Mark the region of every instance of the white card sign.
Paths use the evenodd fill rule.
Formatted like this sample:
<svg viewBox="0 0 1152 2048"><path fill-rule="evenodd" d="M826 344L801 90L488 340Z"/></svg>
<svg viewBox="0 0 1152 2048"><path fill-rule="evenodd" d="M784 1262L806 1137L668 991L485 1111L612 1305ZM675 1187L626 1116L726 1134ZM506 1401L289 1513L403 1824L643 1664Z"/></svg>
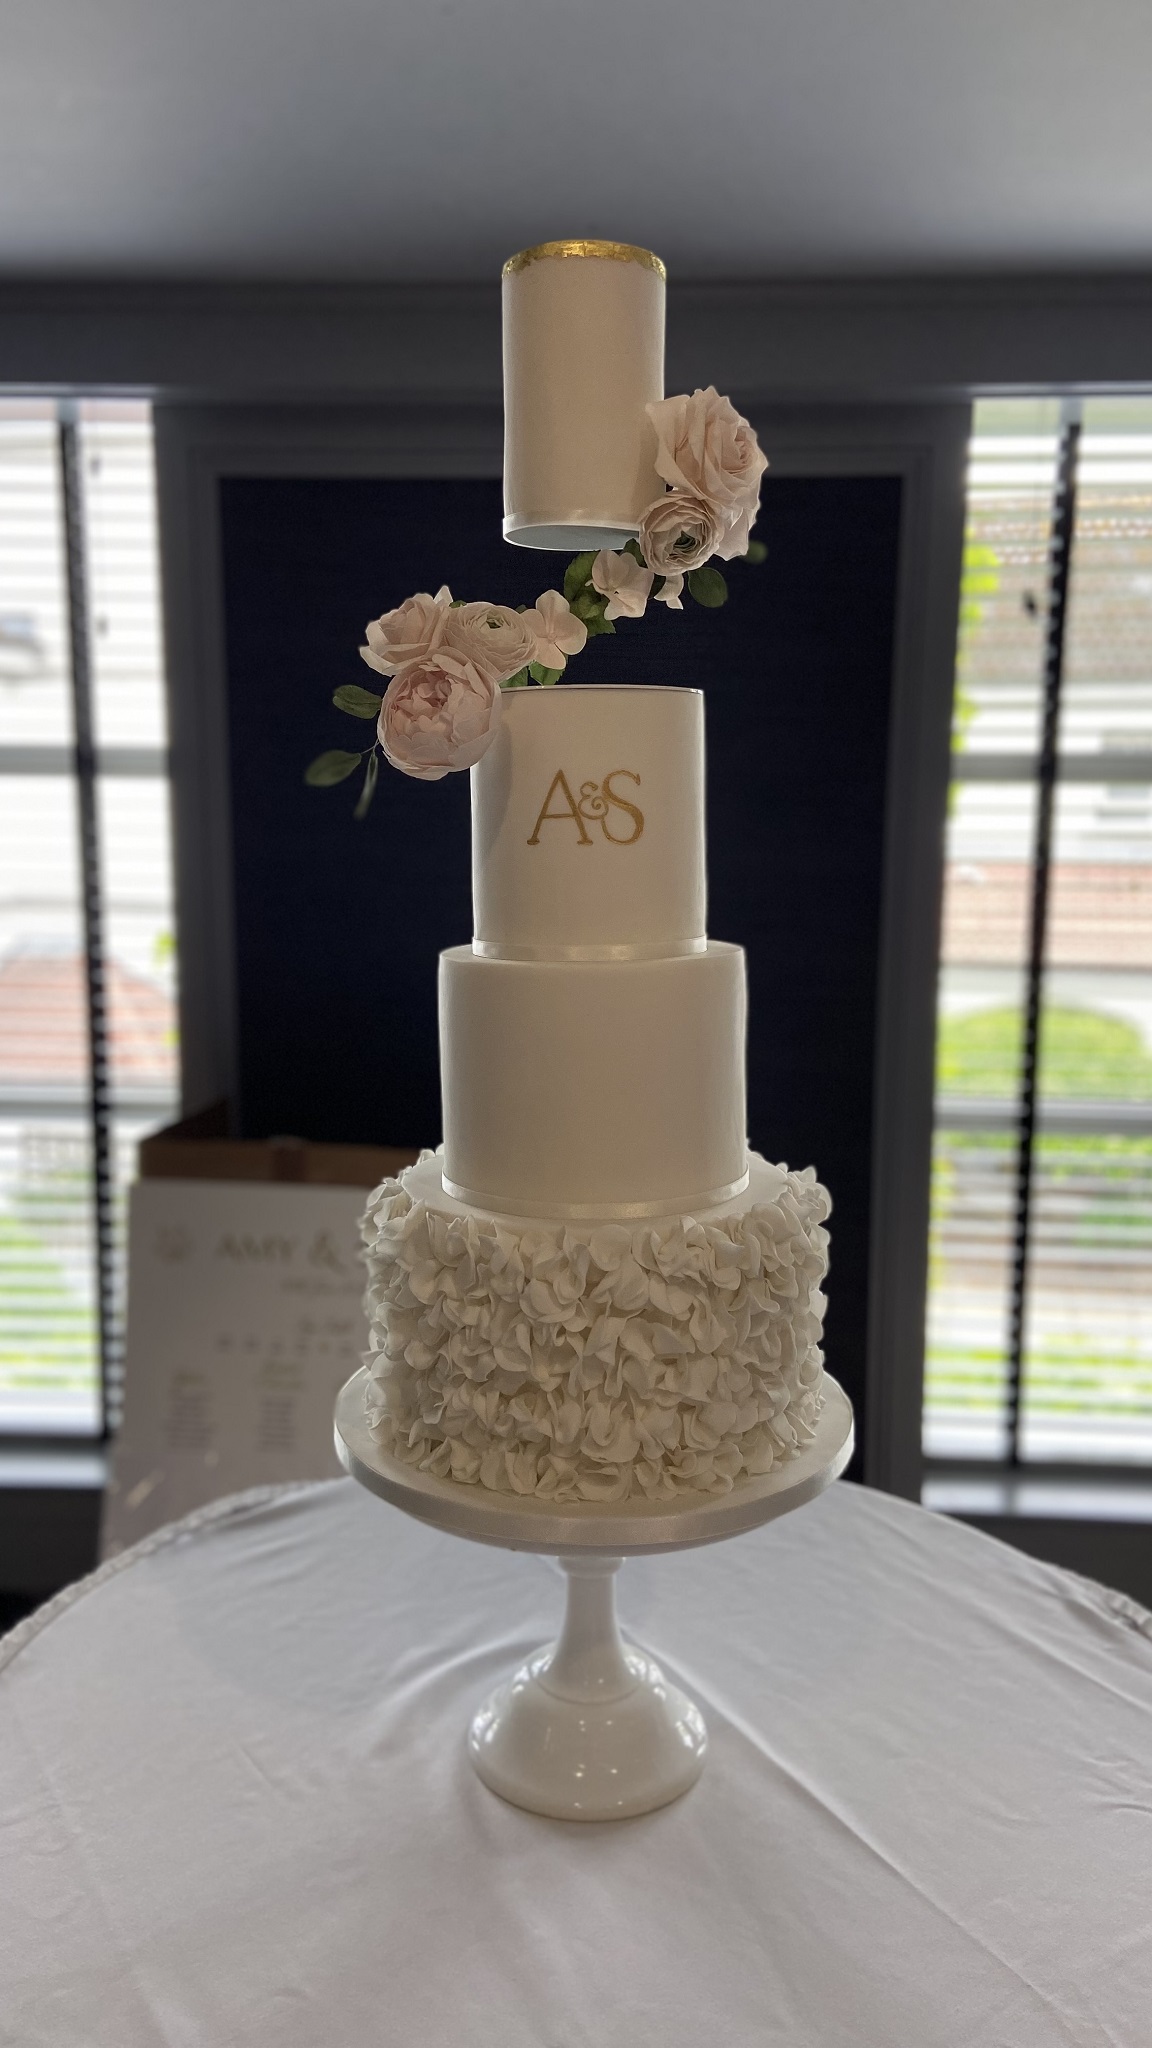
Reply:
<svg viewBox="0 0 1152 2048"><path fill-rule="evenodd" d="M110 1557L161 1524L225 1494L262 1484L334 1476L340 1471L333 1447L332 1403L339 1388L358 1367L367 1344L358 1220L367 1202L365 1189L322 1185L151 1179L135 1184L130 1197L128 1316L124 1419L114 1447L104 1515L102 1551Z"/></svg>

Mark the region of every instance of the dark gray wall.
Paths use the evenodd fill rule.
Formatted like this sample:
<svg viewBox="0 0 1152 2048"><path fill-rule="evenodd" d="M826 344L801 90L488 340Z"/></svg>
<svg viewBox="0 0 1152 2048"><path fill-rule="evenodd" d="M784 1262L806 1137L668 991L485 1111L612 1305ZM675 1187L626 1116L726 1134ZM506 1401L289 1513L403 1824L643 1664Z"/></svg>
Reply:
<svg viewBox="0 0 1152 2048"><path fill-rule="evenodd" d="M21 282L0 282L0 384L31 389L130 389L173 397L254 401L444 399L500 402L499 286L274 286ZM938 398L1027 389L1095 390L1152 383L1152 274L1124 275L977 277L678 286L669 297L667 388L707 383L750 397L791 403Z"/></svg>

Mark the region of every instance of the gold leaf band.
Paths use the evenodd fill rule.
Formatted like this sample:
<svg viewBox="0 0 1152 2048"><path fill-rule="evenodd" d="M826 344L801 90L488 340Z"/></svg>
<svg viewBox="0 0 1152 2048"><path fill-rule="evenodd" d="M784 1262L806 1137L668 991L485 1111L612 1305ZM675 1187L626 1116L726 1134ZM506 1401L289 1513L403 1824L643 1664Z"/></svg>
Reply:
<svg viewBox="0 0 1152 2048"><path fill-rule="evenodd" d="M661 259L652 252L639 247L616 242L586 239L555 241L533 246L514 255L505 262L502 273L504 277L513 275L541 259L594 258L635 263L654 272L662 281L666 281L666 269Z"/></svg>

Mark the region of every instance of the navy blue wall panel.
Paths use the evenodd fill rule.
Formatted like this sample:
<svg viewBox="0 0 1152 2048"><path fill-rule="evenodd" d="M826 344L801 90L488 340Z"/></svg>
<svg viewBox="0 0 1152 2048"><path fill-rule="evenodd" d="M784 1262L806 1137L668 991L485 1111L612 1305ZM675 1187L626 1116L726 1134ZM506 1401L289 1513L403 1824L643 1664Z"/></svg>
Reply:
<svg viewBox="0 0 1152 2048"><path fill-rule="evenodd" d="M337 714L328 699L342 681L371 682L356 652L365 621L412 593L448 582L457 596L530 603L562 574L563 559L512 549L501 540L499 482L230 479L221 485L235 864L240 1132L411 1145L439 1141L435 982L438 951L470 937L467 776L425 785L383 769L374 808L362 825L352 820L355 783L320 792L303 785L302 767L325 746L367 744L372 728ZM770 550L764 566L731 565L729 606L670 615L655 605L646 619L591 644L572 669L574 680L703 685L708 696L710 931L747 947L750 983L749 1124L752 1143L771 1158L816 1165L836 1199L828 1364L861 1401L866 1317L873 1062L887 747L901 490L896 477L783 479L767 478L757 533Z"/></svg>

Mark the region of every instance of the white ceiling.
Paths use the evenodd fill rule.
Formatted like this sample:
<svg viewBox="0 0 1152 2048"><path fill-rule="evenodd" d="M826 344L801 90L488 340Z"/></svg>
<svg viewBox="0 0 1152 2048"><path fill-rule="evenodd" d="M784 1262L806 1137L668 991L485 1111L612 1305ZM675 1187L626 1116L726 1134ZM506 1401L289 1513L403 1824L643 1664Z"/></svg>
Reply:
<svg viewBox="0 0 1152 2048"><path fill-rule="evenodd" d="M1141 0L588 0L98 0L7 0L0 32L0 273L122 276L487 279L512 249L555 236L590 234L639 241L659 251L677 278L1146 266L1152 259L1152 4Z"/></svg>

